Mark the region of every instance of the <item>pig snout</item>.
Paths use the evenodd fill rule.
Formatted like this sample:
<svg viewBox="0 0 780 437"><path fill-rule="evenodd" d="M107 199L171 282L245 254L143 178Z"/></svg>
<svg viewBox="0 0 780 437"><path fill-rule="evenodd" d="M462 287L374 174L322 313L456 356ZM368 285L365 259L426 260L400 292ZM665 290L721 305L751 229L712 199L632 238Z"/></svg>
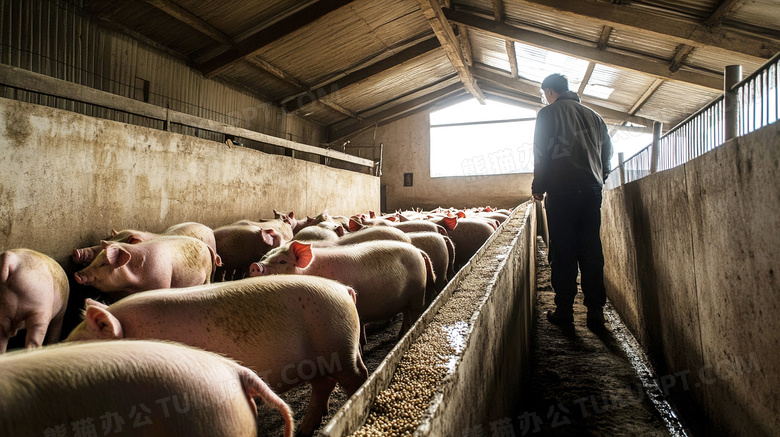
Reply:
<svg viewBox="0 0 780 437"><path fill-rule="evenodd" d="M267 267L263 264L255 262L250 267L250 276L252 277L269 275L270 273Z"/></svg>
<svg viewBox="0 0 780 437"><path fill-rule="evenodd" d="M73 253L72 258L73 262L83 265L87 265L91 264L97 254L96 248L83 248L79 249L75 249Z"/></svg>
<svg viewBox="0 0 780 437"><path fill-rule="evenodd" d="M75 272L74 275L75 279L78 284L87 286L91 285L93 281L91 280L89 276L83 273L83 271L78 271L80 272Z"/></svg>

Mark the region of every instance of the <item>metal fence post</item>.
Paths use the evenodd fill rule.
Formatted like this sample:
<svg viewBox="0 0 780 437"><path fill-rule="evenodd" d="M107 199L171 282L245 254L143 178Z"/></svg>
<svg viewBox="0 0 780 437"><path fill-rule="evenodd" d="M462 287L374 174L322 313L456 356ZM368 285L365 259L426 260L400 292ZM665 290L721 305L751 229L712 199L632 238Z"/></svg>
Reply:
<svg viewBox="0 0 780 437"><path fill-rule="evenodd" d="M725 141L735 138L738 134L739 112L739 104L738 93L732 89L741 80L742 70L741 65L727 65L724 70L724 119Z"/></svg>
<svg viewBox="0 0 780 437"><path fill-rule="evenodd" d="M624 185L625 183L625 176L624 159L624 155L623 151L618 153L619 165L619 173L620 185Z"/></svg>
<svg viewBox="0 0 780 437"><path fill-rule="evenodd" d="M651 148L651 159L650 174L654 173L658 171L659 158L660 150L660 141L663 122L653 121L653 136Z"/></svg>

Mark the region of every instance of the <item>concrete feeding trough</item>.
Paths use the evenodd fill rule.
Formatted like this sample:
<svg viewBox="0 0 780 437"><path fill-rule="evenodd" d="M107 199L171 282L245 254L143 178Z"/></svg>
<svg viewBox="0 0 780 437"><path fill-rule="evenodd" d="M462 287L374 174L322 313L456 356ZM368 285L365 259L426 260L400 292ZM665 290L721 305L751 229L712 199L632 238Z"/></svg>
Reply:
<svg viewBox="0 0 780 437"><path fill-rule="evenodd" d="M494 418L512 416L517 410L524 377L527 373L535 283L535 261L536 211L531 202L519 206L496 232L458 273L358 391L349 399L320 432L319 436L430 435L458 435L468 428L486 424Z"/></svg>

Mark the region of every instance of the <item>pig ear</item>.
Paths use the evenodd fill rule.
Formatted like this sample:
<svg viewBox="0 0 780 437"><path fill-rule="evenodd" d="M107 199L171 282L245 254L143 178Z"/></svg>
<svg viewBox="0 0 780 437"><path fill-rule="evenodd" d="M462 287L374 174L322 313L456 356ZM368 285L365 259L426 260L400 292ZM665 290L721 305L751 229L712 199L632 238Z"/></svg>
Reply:
<svg viewBox="0 0 780 437"><path fill-rule="evenodd" d="M272 229L261 229L261 233L263 241L270 246L274 246L274 238L276 235L274 230Z"/></svg>
<svg viewBox="0 0 780 437"><path fill-rule="evenodd" d="M88 329L96 333L100 334L99 338L106 338L119 339L123 338L123 331L120 322L110 312L103 308L96 306L87 306L85 319Z"/></svg>
<svg viewBox="0 0 780 437"><path fill-rule="evenodd" d="M297 267L302 268L306 268L310 263L313 257L310 244L301 243L297 241L293 241L290 246L290 250L293 252L296 259L295 263Z"/></svg>
<svg viewBox="0 0 780 437"><path fill-rule="evenodd" d="M355 218L351 218L349 222L349 231L351 232L355 232L363 228L364 226L358 222Z"/></svg>
<svg viewBox="0 0 780 437"><path fill-rule="evenodd" d="M465 218L466 216L465 212L464 212L461 210L456 213L456 216L460 218Z"/></svg>
<svg viewBox="0 0 780 437"><path fill-rule="evenodd" d="M278 210L273 209L274 217L275 218L280 218L280 217L282 214L277 211Z"/></svg>
<svg viewBox="0 0 780 437"><path fill-rule="evenodd" d="M455 217L444 217L441 222L442 225L448 230L452 230L456 228L457 224L457 218Z"/></svg>
<svg viewBox="0 0 780 437"><path fill-rule="evenodd" d="M289 212L288 216L290 219L294 219L294 212L290 211L292 212Z"/></svg>
<svg viewBox="0 0 780 437"><path fill-rule="evenodd" d="M119 232L112 228L111 232L112 234L112 238L117 236L119 233Z"/></svg>
<svg viewBox="0 0 780 437"><path fill-rule="evenodd" d="M104 309L108 308L108 305L102 303L92 299L86 297L85 302L85 308L92 306L98 307Z"/></svg>
<svg viewBox="0 0 780 437"><path fill-rule="evenodd" d="M116 244L112 244L105 248L107 260L112 267L117 268L123 266L127 264L131 258L130 253L126 249L121 246Z"/></svg>
<svg viewBox="0 0 780 437"><path fill-rule="evenodd" d="M374 211L369 211L369 217L373 219L374 218L376 218L376 215Z"/></svg>
<svg viewBox="0 0 780 437"><path fill-rule="evenodd" d="M137 244L142 242L143 241L139 238L138 234L131 233L128 238L127 243L130 244Z"/></svg>
<svg viewBox="0 0 780 437"><path fill-rule="evenodd" d="M116 243L112 241L101 240L100 242L102 249L106 249L109 245Z"/></svg>
<svg viewBox="0 0 780 437"><path fill-rule="evenodd" d="M345 230L343 226L338 226L336 229L336 234L340 237L344 236L345 234Z"/></svg>

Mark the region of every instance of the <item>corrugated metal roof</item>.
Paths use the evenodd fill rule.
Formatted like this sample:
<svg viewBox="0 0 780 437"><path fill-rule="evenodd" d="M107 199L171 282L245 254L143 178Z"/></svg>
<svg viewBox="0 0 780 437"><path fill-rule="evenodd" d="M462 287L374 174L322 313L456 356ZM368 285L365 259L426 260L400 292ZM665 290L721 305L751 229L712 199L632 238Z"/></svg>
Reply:
<svg viewBox="0 0 780 437"><path fill-rule="evenodd" d="M486 65L490 67L508 72L510 71L510 66L506 48L506 40L492 36L482 32L472 30L468 32L469 37L472 49L472 55L474 62Z"/></svg>
<svg viewBox="0 0 780 437"><path fill-rule="evenodd" d="M642 108L638 111L637 115L663 122L666 129L671 128L715 99L720 93L701 88L689 86L675 82L667 81L659 88Z"/></svg>
<svg viewBox="0 0 780 437"><path fill-rule="evenodd" d="M291 76L305 87L317 88L349 73L391 56L433 34L417 0L355 0L333 12L266 45L255 52L258 56ZM386 70L336 92L327 99L342 107L337 110L317 102L302 108L298 113L313 121L329 125L351 119L345 112L366 116L441 88L442 81L452 76L455 70L441 48ZM113 21L182 55L194 63L202 62L225 48L223 44L143 1L79 0L95 15ZM237 41L317 2L313 0L267 0L263 1L225 0L206 2L198 0L172 0L178 5L219 31ZM521 0L503 0L505 24L594 48L605 27L599 19L583 18ZM655 76L597 63L585 92L584 101L620 111L629 111L655 81ZM639 110L638 115L674 124L710 101L717 91L667 80ZM515 43L520 78L537 84L549 73L560 72L569 77L572 89L578 88L590 62L522 43ZM680 47L679 40L615 24L605 51L655 61L668 67ZM633 0L622 6L603 0L597 3L653 18L664 17L701 24L708 19L720 4L720 0ZM724 28L760 33L769 40L780 41L780 3L776 0L752 0L740 4L722 18ZM255 90L260 96L276 102L294 97L301 92L301 87L280 79L243 60L224 69L218 77ZM719 75L727 64L742 64L745 76L764 63L761 59L716 48L696 46L684 60L680 70ZM474 63L508 77L510 69L505 40L470 27L468 33ZM452 10L494 20L494 2L490 0L452 0ZM119 79L130 81L129 72L113 67ZM181 89L182 101L198 99L186 89Z"/></svg>

